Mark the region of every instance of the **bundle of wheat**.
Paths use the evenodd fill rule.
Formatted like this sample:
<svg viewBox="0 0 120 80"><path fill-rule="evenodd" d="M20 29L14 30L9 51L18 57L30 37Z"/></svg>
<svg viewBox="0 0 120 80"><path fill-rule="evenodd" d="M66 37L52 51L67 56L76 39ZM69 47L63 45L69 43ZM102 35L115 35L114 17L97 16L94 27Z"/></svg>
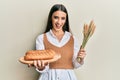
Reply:
<svg viewBox="0 0 120 80"><path fill-rule="evenodd" d="M91 36L92 36L94 32L96 27L93 21L93 19L88 26L88 24L84 24L83 31L83 41L81 47L81 49L84 49L86 45L86 44ZM78 56L78 61L80 61L80 58Z"/></svg>
<svg viewBox="0 0 120 80"><path fill-rule="evenodd" d="M92 20L88 26L88 24L84 24L83 34L84 36L83 41L81 47L81 48L85 48L86 44L91 36L92 36L94 32L96 27L93 21Z"/></svg>

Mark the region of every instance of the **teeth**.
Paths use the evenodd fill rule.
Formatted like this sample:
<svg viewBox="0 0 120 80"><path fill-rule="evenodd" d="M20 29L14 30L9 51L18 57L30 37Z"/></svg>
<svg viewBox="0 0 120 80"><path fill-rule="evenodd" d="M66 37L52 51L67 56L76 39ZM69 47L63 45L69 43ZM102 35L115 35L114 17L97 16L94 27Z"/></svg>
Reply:
<svg viewBox="0 0 120 80"><path fill-rule="evenodd" d="M59 26L57 25L57 27L61 27Z"/></svg>
<svg viewBox="0 0 120 80"><path fill-rule="evenodd" d="M60 25L56 25L56 27L60 27Z"/></svg>

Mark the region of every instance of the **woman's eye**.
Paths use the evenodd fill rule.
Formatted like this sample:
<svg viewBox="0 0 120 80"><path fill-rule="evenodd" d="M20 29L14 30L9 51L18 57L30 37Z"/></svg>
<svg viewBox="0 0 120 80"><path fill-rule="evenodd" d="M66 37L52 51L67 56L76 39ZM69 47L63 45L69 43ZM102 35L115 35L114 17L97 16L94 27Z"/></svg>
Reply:
<svg viewBox="0 0 120 80"><path fill-rule="evenodd" d="M59 17L55 16L54 15L54 19L57 19Z"/></svg>
<svg viewBox="0 0 120 80"><path fill-rule="evenodd" d="M62 20L65 20L65 17L62 17Z"/></svg>

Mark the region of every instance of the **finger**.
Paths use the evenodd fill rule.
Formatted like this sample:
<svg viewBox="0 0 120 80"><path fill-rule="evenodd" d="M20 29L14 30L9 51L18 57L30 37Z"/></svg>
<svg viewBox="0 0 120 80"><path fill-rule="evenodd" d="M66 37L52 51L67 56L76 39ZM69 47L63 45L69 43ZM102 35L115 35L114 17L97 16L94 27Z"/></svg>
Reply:
<svg viewBox="0 0 120 80"><path fill-rule="evenodd" d="M80 52L82 53L78 54L78 57L82 57L81 58L86 56L86 53L84 52Z"/></svg>
<svg viewBox="0 0 120 80"><path fill-rule="evenodd" d="M41 60L42 66L43 68L45 65L45 64L43 60Z"/></svg>
<svg viewBox="0 0 120 80"><path fill-rule="evenodd" d="M31 64L28 64L28 67L31 67Z"/></svg>
<svg viewBox="0 0 120 80"><path fill-rule="evenodd" d="M50 63L48 62L44 62L44 65L48 65Z"/></svg>
<svg viewBox="0 0 120 80"><path fill-rule="evenodd" d="M38 60L38 68L39 70L43 70L45 68L45 64L43 60Z"/></svg>
<svg viewBox="0 0 120 80"><path fill-rule="evenodd" d="M85 54L81 55L79 57L83 58L87 55Z"/></svg>
<svg viewBox="0 0 120 80"><path fill-rule="evenodd" d="M87 51L83 50L78 53L82 54L86 54L86 52Z"/></svg>
<svg viewBox="0 0 120 80"><path fill-rule="evenodd" d="M79 56L86 55L86 53L85 52L81 52L77 55Z"/></svg>
<svg viewBox="0 0 120 80"><path fill-rule="evenodd" d="M32 61L34 62L34 65L37 69L38 65L37 67L37 61L36 60Z"/></svg>
<svg viewBox="0 0 120 80"><path fill-rule="evenodd" d="M38 67L41 67L41 61L40 60L36 61L38 62Z"/></svg>
<svg viewBox="0 0 120 80"><path fill-rule="evenodd" d="M81 55L77 57L83 58L83 55Z"/></svg>
<svg viewBox="0 0 120 80"><path fill-rule="evenodd" d="M81 51L79 54L84 54L86 53Z"/></svg>
<svg viewBox="0 0 120 80"><path fill-rule="evenodd" d="M85 52L85 50L84 49L80 49L80 52Z"/></svg>

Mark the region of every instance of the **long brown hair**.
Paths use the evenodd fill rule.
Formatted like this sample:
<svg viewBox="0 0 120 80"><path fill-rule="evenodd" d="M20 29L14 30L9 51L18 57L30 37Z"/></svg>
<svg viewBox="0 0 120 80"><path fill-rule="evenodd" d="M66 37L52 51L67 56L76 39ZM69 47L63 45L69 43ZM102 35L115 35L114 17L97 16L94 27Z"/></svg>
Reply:
<svg viewBox="0 0 120 80"><path fill-rule="evenodd" d="M69 25L68 13L67 10L64 5L60 4L57 4L53 5L53 6L50 11L48 17L48 19L46 29L44 33L48 32L51 28L52 30L52 15L54 12L59 10L65 12L66 14L66 21L63 27L63 31L67 31L70 32Z"/></svg>

